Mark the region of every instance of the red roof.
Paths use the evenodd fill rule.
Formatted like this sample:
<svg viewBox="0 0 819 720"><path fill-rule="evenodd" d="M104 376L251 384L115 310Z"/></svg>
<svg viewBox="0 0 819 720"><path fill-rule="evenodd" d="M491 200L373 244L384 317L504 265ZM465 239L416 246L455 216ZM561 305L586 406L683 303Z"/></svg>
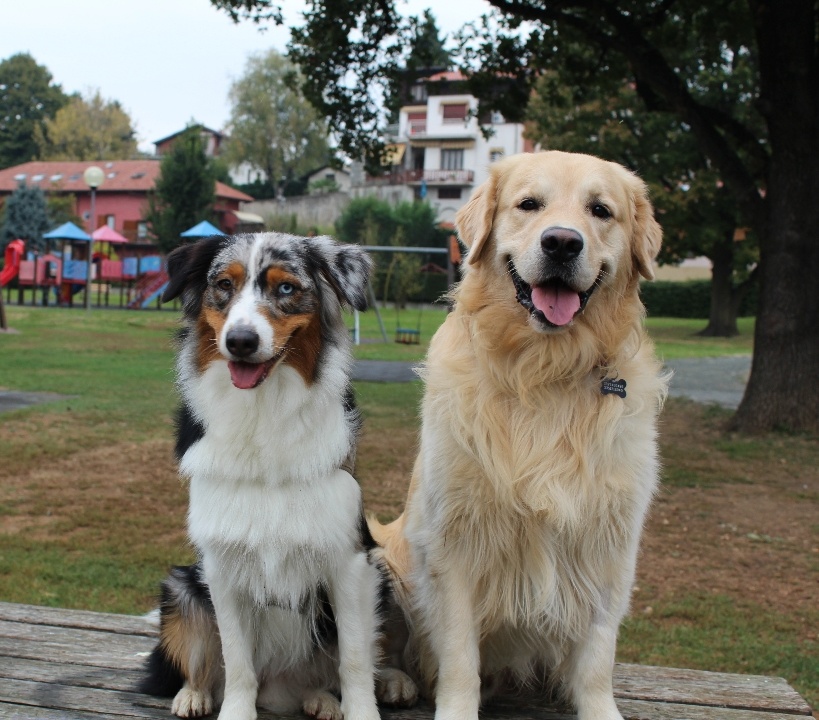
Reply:
<svg viewBox="0 0 819 720"><path fill-rule="evenodd" d="M468 79L464 74L457 70L455 71L445 71L434 74L424 79L427 81L459 81Z"/></svg>
<svg viewBox="0 0 819 720"><path fill-rule="evenodd" d="M227 199L235 199L240 201L249 202L254 201L253 197L246 194L221 182L217 181L215 191L217 197Z"/></svg>
<svg viewBox="0 0 819 720"><path fill-rule="evenodd" d="M105 179L97 192L140 192L145 193L152 190L159 175L161 160L118 160L116 161L34 161L0 170L0 194L13 192L23 179L28 187L39 187L45 191L71 193L88 192L89 188L83 180L83 173L88 167L96 165L104 171ZM215 190L217 197L252 202L252 197L217 181Z"/></svg>

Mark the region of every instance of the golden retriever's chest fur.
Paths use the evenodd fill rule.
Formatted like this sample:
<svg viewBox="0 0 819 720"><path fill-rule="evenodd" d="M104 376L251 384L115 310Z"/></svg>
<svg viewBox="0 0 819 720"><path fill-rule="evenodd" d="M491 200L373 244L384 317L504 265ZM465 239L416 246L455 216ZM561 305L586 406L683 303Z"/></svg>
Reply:
<svg viewBox="0 0 819 720"><path fill-rule="evenodd" d="M568 635L588 624L594 609L606 604L601 591L615 581L610 570L631 545L655 488L657 463L653 425L662 389L655 362L648 361L650 343L619 370L628 387L626 398L601 393L602 370L542 383L527 382L527 391L517 392L485 366L457 313L447 322L463 332L448 332L445 343L432 343L424 409L424 447L448 467L445 489L425 478L424 512L435 516L435 526L447 528L446 552L450 563L454 553L475 581L484 631L489 634L502 626L557 626ZM516 372L536 378L534 359L522 352L504 368L502 378L514 377ZM423 472L435 473L434 460Z"/></svg>

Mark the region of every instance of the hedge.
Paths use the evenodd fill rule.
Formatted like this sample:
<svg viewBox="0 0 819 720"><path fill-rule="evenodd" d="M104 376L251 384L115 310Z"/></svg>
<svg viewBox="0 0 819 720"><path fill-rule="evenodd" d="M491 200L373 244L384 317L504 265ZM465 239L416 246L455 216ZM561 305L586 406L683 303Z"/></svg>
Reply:
<svg viewBox="0 0 819 720"><path fill-rule="evenodd" d="M640 294L649 316L706 319L710 316L710 300L711 282L707 280L694 280L690 281L658 281L641 283ZM755 315L758 302L758 285L754 284L742 303L739 313L740 317Z"/></svg>

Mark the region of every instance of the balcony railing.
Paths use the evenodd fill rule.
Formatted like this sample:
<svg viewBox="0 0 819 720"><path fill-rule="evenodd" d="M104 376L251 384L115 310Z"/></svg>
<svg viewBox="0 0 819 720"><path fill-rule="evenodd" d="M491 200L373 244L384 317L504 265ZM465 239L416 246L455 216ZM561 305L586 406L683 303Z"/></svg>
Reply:
<svg viewBox="0 0 819 720"><path fill-rule="evenodd" d="M427 131L427 120L410 120L408 123L408 133L410 137L414 136L425 135Z"/></svg>
<svg viewBox="0 0 819 720"><path fill-rule="evenodd" d="M401 185L408 184L415 185L425 182L429 185L471 185L474 180L474 171L461 169L457 170L425 169L427 170L410 170L396 171L380 176L368 176L367 180L368 184L387 185Z"/></svg>

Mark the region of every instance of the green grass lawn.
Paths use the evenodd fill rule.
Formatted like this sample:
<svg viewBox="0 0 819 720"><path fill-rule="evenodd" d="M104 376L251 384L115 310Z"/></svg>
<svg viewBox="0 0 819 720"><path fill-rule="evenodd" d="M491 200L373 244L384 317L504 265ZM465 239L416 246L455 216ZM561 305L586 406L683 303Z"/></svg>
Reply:
<svg viewBox="0 0 819 720"><path fill-rule="evenodd" d="M192 558L184 537L186 491L177 478L171 452L172 414L177 401L173 383L173 335L178 315L169 311L71 310L7 306L7 317L16 334L0 334L0 389L57 392L66 399L0 415L0 517L3 523L0 550L0 600L131 613L149 610L166 567ZM668 597L657 588L651 615L636 611L621 632L620 659L628 661L738 672L783 675L813 702L819 701L819 664L815 629L819 624L819 609L798 614L763 607L759 598L704 591L692 575L690 586ZM719 429L720 414L669 400L667 426L707 429L695 438L667 427L663 453L670 467L668 493L709 492L736 484L744 494L748 485L805 477L819 464L819 444L815 439L759 438L751 442L723 434ZM400 385L357 383L356 390L365 418L365 433L359 453L359 468L367 506L384 520L399 512L415 450L420 382ZM651 318L646 324L665 359L751 352L753 322L742 320L740 337L724 340L695 337L705 322ZM400 345L393 342L397 321L392 309L382 313L390 343L380 343L377 320L371 311L360 316L366 342L355 349L357 358L420 361L432 335L445 316L443 308L401 313L401 324L421 325L420 345ZM795 490L804 509L817 506L816 487L803 490L801 480ZM802 576L819 576L815 554L795 565ZM782 553L792 552L787 545L773 548ZM716 457L722 465L707 465Z"/></svg>

